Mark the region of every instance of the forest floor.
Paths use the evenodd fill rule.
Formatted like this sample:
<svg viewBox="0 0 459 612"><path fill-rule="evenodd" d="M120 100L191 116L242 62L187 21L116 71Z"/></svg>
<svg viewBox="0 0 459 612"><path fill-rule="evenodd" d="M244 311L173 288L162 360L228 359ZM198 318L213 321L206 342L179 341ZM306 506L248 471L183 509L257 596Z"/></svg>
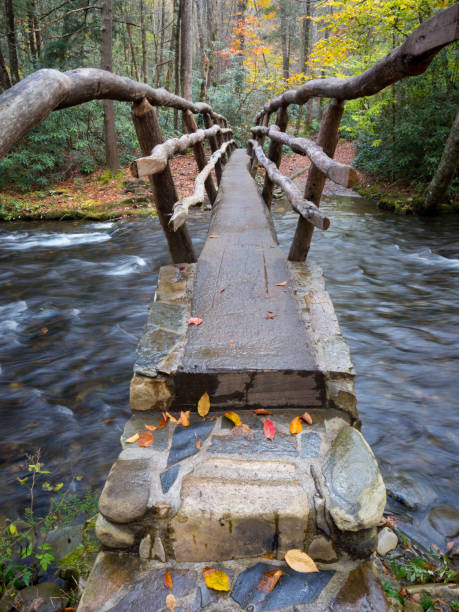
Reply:
<svg viewBox="0 0 459 612"><path fill-rule="evenodd" d="M75 219L104 220L122 218L156 216L149 182L131 178L129 167L124 167L115 177L101 169L89 175L78 174L49 188L22 193L14 189L6 189L0 192L0 221L29 220L71 220ZM399 208L408 207L413 195L413 190L406 186L381 181L359 171L360 181L356 190L363 195L376 201L379 206L390 208L395 201ZM192 152L175 158L171 162L172 173L179 198L192 194L194 180L198 171ZM293 154L284 155L281 165L281 171L288 176L293 176L301 170L310 166L309 158ZM343 163L352 164L355 154L355 145L351 142L342 141L338 145L335 156L336 160ZM353 195L351 191L327 181L325 189L328 193L340 195ZM295 179L299 187L303 188L306 180L307 172L303 172Z"/></svg>

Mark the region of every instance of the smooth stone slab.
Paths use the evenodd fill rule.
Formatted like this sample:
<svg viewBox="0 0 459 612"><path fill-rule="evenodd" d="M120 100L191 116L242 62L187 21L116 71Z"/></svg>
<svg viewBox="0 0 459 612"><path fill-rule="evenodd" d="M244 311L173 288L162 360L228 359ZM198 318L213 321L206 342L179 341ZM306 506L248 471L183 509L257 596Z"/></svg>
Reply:
<svg viewBox="0 0 459 612"><path fill-rule="evenodd" d="M406 473L404 474L398 474L386 477L385 481L388 495L399 503L412 510L422 509L426 508L434 502L437 496L434 490L426 483Z"/></svg>
<svg viewBox="0 0 459 612"><path fill-rule="evenodd" d="M167 462L167 466L173 465L181 461L198 453L200 451L196 447L196 443L200 438L202 443L205 441L212 431L215 425L215 421L203 421L199 415L190 415L190 426L186 427L179 425L175 428Z"/></svg>
<svg viewBox="0 0 459 612"><path fill-rule="evenodd" d="M128 523L142 517L146 513L149 496L152 462L151 458L124 459L118 459L112 467L99 500L99 510L104 517L115 523Z"/></svg>
<svg viewBox="0 0 459 612"><path fill-rule="evenodd" d="M263 431L256 430L249 438L213 435L207 452L225 454L232 454L265 455L269 454L276 455L281 455L298 456L298 450L295 441L281 434L276 434L274 440L268 440L265 436Z"/></svg>
<svg viewBox="0 0 459 612"><path fill-rule="evenodd" d="M335 600L330 609L331 612L389 612L389 606L386 601L381 585L370 562L364 562L350 573L346 581Z"/></svg>
<svg viewBox="0 0 459 612"><path fill-rule="evenodd" d="M180 465L176 465L163 472L161 472L160 477L161 485L163 493L166 494L174 483L178 475L180 469Z"/></svg>
<svg viewBox="0 0 459 612"><path fill-rule="evenodd" d="M319 434L315 432L306 432L301 434L300 440L301 446L301 450L300 454L302 458L314 458L320 455L321 438Z"/></svg>
<svg viewBox="0 0 459 612"><path fill-rule="evenodd" d="M263 574L275 568L271 565L263 563L258 563L239 575L231 596L243 609L258 612L281 609L288 606L306 604L314 602L335 573L329 570L322 571L318 573L306 574L295 572L286 566L280 568L287 573L281 577L279 582L271 593L265 593L256 589Z"/></svg>
<svg viewBox="0 0 459 612"><path fill-rule="evenodd" d="M162 415L160 414L152 414L144 415L143 414L133 416L126 422L121 440L123 448L131 448L138 445L134 444L126 444L125 440L130 438L133 434L141 432L145 430L145 424L155 426L161 421ZM152 432L154 439L154 443L150 448L156 451L160 451L164 450L168 447L169 429L167 426L159 430L157 429Z"/></svg>
<svg viewBox="0 0 459 612"><path fill-rule="evenodd" d="M446 504L441 504L430 511L428 519L431 524L439 533L446 537L453 538L457 537L459 534L459 510Z"/></svg>
<svg viewBox="0 0 459 612"><path fill-rule="evenodd" d="M382 518L386 501L386 491L374 454L360 432L349 426L344 426L339 432L325 458L322 470L326 484L327 507L337 527L344 531L356 531L376 526Z"/></svg>

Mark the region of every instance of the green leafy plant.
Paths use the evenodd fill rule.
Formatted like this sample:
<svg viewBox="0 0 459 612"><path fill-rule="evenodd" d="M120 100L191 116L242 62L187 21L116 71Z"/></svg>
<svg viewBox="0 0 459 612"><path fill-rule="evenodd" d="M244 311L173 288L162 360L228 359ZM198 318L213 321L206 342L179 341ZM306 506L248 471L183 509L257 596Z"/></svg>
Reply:
<svg viewBox="0 0 459 612"><path fill-rule="evenodd" d="M401 564L394 562L390 565L394 574L398 579L402 579L409 583L416 584L422 584L428 582L440 582L447 583L456 580L458 576L458 572L451 567L451 562L446 554L432 550L431 555L434 562L424 558L416 557L407 563Z"/></svg>
<svg viewBox="0 0 459 612"><path fill-rule="evenodd" d="M97 499L90 490L82 498L70 493L73 483L83 478L78 476L73 477L65 489L63 482L53 483L48 481L49 472L40 460L40 453L36 452L33 456L27 456L26 476L17 479L20 485L28 487L29 502L22 518L7 522L0 531L0 597L13 596L17 590L38 582L41 576L53 568L57 570L61 567L69 567L63 561L59 562L55 552L47 540L51 531L61 529L82 515L87 518L82 532L83 542L78 552L79 560L77 568L88 572L88 555L94 553L99 547L89 534L94 525L97 508ZM38 487L49 494L48 513L38 516L35 510L36 492Z"/></svg>
<svg viewBox="0 0 459 612"><path fill-rule="evenodd" d="M395 588L391 582L387 581L385 581L382 586L384 591L388 597L392 598L398 601L402 604L404 603L404 599L403 598L400 594Z"/></svg>

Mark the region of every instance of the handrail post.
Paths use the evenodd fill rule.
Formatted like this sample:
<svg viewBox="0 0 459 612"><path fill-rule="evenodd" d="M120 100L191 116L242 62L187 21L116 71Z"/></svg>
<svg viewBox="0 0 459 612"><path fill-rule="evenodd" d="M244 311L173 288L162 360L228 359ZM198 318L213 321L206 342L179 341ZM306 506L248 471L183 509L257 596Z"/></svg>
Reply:
<svg viewBox="0 0 459 612"><path fill-rule="evenodd" d="M184 225L176 233L169 226L169 221L173 211L173 206L178 199L169 164L164 171L149 177L155 197L155 204L159 220L164 232L173 263L194 263L196 259L189 233ZM164 141L155 110L145 97L141 101L133 103L131 114L141 149L143 155L150 155L153 148Z"/></svg>
<svg viewBox="0 0 459 612"><path fill-rule="evenodd" d="M339 135L339 127L344 109L344 104L343 100L333 99L328 106L323 116L317 140L317 143L329 157L333 158L338 141ZM289 261L305 261L310 247L314 226L303 218L299 216L297 226L288 257ZM320 201L326 178L324 174L313 164L312 164L308 174L304 194L304 198L311 201L319 208Z"/></svg>
<svg viewBox="0 0 459 612"><path fill-rule="evenodd" d="M200 173L203 170L207 163L206 157L203 145L200 141L194 145L193 148L195 159ZM183 112L183 120L188 132L192 133L197 131L198 127L191 111L188 110ZM212 178L209 174L205 182L205 188L210 201L210 204L213 205L216 198L217 192Z"/></svg>
<svg viewBox="0 0 459 612"><path fill-rule="evenodd" d="M280 165L282 154L282 145L271 140L267 156L269 160L273 161L278 168ZM273 184L268 175L266 174L263 188L262 195L267 207L271 209ZM287 107L281 107L276 118L276 123L281 131L286 131L288 123L288 114Z"/></svg>
<svg viewBox="0 0 459 612"><path fill-rule="evenodd" d="M258 166L258 160L253 150L252 152L252 158L250 170L251 176L255 176ZM264 113L262 118L260 118L257 124L266 127L269 125L270 113ZM255 136L255 139L262 148L263 148L265 137L265 135Z"/></svg>
<svg viewBox="0 0 459 612"><path fill-rule="evenodd" d="M217 137L214 136L209 138L209 142L211 149L212 153L218 150L219 146L220 146L218 142ZM214 125L214 121L209 113L203 113L204 122L206 128L210 128ZM217 180L218 185L220 184L222 172L222 167L219 159L215 167L215 172Z"/></svg>

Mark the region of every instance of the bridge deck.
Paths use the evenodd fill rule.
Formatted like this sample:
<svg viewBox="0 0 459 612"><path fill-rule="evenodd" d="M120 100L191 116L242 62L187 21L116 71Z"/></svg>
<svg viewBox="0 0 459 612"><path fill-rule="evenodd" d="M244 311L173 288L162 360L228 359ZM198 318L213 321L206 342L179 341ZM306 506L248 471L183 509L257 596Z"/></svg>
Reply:
<svg viewBox="0 0 459 612"><path fill-rule="evenodd" d="M183 368L190 371L241 369L248 370L312 370L316 369L304 327L300 322L290 287L276 285L289 280L286 257L279 248L268 210L248 169L249 158L243 149L234 152L223 174L219 192L219 199L211 221L209 235L217 238L208 238L199 259L193 297L193 315L203 318L203 325L191 329L185 351Z"/></svg>

